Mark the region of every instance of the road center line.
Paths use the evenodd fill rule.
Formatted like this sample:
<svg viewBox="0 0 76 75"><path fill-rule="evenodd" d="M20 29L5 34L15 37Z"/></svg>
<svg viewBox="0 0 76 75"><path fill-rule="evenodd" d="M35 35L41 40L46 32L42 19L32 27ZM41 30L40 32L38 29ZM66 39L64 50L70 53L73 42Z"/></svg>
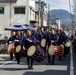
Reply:
<svg viewBox="0 0 76 75"><path fill-rule="evenodd" d="M70 51L70 75L74 75L74 69L73 58L73 51L71 46Z"/></svg>

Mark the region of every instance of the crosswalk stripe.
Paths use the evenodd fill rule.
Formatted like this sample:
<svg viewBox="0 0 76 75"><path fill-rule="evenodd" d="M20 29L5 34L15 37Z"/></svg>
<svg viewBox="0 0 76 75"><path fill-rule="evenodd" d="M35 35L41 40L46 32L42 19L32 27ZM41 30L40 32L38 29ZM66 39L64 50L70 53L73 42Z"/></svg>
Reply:
<svg viewBox="0 0 76 75"><path fill-rule="evenodd" d="M10 61L6 62L1 65L0 66L1 67L9 63L13 62L14 61Z"/></svg>

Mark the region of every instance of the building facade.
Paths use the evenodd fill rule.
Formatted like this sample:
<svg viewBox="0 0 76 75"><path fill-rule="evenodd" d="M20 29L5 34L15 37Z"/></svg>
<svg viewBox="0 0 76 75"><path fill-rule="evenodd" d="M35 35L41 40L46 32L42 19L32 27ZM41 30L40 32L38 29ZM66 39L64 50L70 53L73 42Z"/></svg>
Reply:
<svg viewBox="0 0 76 75"><path fill-rule="evenodd" d="M58 29L60 29L61 25L61 23L60 18L55 18L55 23Z"/></svg>
<svg viewBox="0 0 76 75"><path fill-rule="evenodd" d="M35 24L35 0L0 0L0 32L1 38L2 38L9 35L6 34L9 32L5 31L4 32L4 28L12 25L19 24L29 24L30 25Z"/></svg>
<svg viewBox="0 0 76 75"><path fill-rule="evenodd" d="M37 17L36 15L36 20L41 22L40 23L39 25L42 26L47 26L47 6L45 2L40 2L40 6L39 6L39 2L35 2L35 6ZM39 17L39 13L37 12L39 12L39 8L40 8L40 17ZM39 18L39 20L37 19Z"/></svg>

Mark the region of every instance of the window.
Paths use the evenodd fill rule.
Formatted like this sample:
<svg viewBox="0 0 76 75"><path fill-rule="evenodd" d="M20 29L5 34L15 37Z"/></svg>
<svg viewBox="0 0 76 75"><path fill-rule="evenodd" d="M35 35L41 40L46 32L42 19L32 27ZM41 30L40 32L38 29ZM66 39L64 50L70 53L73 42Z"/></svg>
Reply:
<svg viewBox="0 0 76 75"><path fill-rule="evenodd" d="M14 13L17 14L25 14L25 7L15 7L14 9Z"/></svg>
<svg viewBox="0 0 76 75"><path fill-rule="evenodd" d="M4 14L4 7L0 7L0 14Z"/></svg>

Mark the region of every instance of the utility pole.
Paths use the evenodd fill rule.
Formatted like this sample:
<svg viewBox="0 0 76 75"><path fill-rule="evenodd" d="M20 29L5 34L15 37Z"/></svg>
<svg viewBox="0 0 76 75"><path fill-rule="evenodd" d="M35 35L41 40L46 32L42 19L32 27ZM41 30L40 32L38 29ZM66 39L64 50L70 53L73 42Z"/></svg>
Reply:
<svg viewBox="0 0 76 75"><path fill-rule="evenodd" d="M69 0L69 7L71 15L72 25L72 33L73 35L73 31L74 21L74 16L72 14L71 3L71 1Z"/></svg>
<svg viewBox="0 0 76 75"><path fill-rule="evenodd" d="M41 28L43 25L43 20L44 10L43 12L44 7L44 3L41 2L41 6L40 4L41 8L41 12L40 14L41 22Z"/></svg>
<svg viewBox="0 0 76 75"><path fill-rule="evenodd" d="M48 27L50 28L51 21L50 10L50 4L48 4Z"/></svg>
<svg viewBox="0 0 76 75"><path fill-rule="evenodd" d="M73 4L74 10L73 8L74 14L74 27L75 29L76 21L76 1L74 0L73 0Z"/></svg>
<svg viewBox="0 0 76 75"><path fill-rule="evenodd" d="M38 28L40 25L40 0L39 0L38 7Z"/></svg>
<svg viewBox="0 0 76 75"><path fill-rule="evenodd" d="M9 18L10 22L10 27L11 25L11 1L10 4L10 20Z"/></svg>

